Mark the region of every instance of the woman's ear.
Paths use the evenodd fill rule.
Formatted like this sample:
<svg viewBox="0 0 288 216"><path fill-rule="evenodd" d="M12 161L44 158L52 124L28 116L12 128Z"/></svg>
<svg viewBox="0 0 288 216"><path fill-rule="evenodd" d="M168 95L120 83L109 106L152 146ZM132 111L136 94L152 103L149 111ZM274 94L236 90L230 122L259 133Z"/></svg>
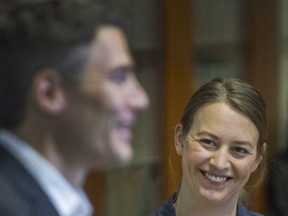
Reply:
<svg viewBox="0 0 288 216"><path fill-rule="evenodd" d="M183 127L181 123L178 123L175 128L174 131L174 142L177 154L181 156L182 156L184 147L184 140Z"/></svg>
<svg viewBox="0 0 288 216"><path fill-rule="evenodd" d="M255 161L254 166L252 170L253 173L258 167L263 158L266 153L266 149L267 147L266 143L263 143L263 144L260 151L261 151L257 157Z"/></svg>
<svg viewBox="0 0 288 216"><path fill-rule="evenodd" d="M259 155L255 160L255 161L253 165L252 172L255 172L263 158L263 156Z"/></svg>
<svg viewBox="0 0 288 216"><path fill-rule="evenodd" d="M62 81L60 76L57 71L53 70L55 69L46 68L40 71L35 75L33 83L33 88L32 90L35 97L36 103L41 110L47 113L54 114L58 115L57 114L63 111L65 107L65 96L63 87L61 81Z"/></svg>

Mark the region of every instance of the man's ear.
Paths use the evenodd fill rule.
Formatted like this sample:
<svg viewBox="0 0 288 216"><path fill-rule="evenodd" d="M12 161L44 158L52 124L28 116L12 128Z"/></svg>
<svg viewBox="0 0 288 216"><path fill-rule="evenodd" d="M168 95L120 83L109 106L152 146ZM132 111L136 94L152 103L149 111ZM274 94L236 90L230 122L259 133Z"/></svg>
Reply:
<svg viewBox="0 0 288 216"><path fill-rule="evenodd" d="M177 154L181 156L182 156L184 147L184 140L183 127L181 123L178 123L175 128L174 131L174 142Z"/></svg>
<svg viewBox="0 0 288 216"><path fill-rule="evenodd" d="M65 96L61 78L57 71L54 70L54 69L46 68L45 69L41 69L35 76L33 82L33 93L35 97L36 102L39 108L43 111L47 113L54 114L58 115L57 114L63 111L65 107Z"/></svg>

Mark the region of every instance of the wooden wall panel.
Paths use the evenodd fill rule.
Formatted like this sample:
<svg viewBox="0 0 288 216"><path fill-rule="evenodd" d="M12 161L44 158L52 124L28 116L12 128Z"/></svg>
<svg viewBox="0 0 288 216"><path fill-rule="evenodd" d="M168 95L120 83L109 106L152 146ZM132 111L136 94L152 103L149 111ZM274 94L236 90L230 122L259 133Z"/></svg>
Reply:
<svg viewBox="0 0 288 216"><path fill-rule="evenodd" d="M105 190L103 189L104 187L104 173L102 172L94 172L90 174L86 181L85 186L85 190L90 201L93 206L94 210L94 214L98 216L102 216L103 214L103 202L104 198L103 198Z"/></svg>
<svg viewBox="0 0 288 216"><path fill-rule="evenodd" d="M277 147L278 116L277 112L278 108L278 88L279 54L278 49L279 33L278 22L279 24L278 15L278 0L272 1L252 0L254 1L245 1L245 7L248 12L247 17L243 20L246 27L247 40L248 44L246 52L247 70L247 79L252 84L262 93L266 101L268 109L268 122L269 126L268 135L268 149L271 154L273 154ZM267 213L267 203L266 184L264 183L257 193L253 194L251 200L253 200L252 205L253 210L263 213Z"/></svg>
<svg viewBox="0 0 288 216"><path fill-rule="evenodd" d="M164 135L165 161L164 165L165 173L165 200L175 191L180 180L176 174L180 174L180 158L175 153L174 142L173 140L174 128L181 116L185 105L192 92L193 82L193 76L191 40L191 10L191 0L165 0L164 7L164 17L165 21L164 36L164 47L165 51L164 62L164 80L165 84L164 89L165 89L164 106L165 113L164 114ZM174 171L171 171L171 164Z"/></svg>

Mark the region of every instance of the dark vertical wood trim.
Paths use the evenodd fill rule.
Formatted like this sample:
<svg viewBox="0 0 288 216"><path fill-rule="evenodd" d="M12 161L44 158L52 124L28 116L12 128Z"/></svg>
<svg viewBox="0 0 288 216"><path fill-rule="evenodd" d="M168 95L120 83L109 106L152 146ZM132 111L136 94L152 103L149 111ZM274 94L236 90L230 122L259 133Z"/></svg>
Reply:
<svg viewBox="0 0 288 216"><path fill-rule="evenodd" d="M165 51L164 64L165 70L164 74L165 78L164 89L165 89L164 106L165 111L164 118L165 119L164 126L164 138L165 160L164 164L165 174L165 199L173 192L178 189L177 187L181 177L176 175L181 173L181 167L180 158L175 154L174 141L174 128L178 121L179 121L186 103L191 94L193 76L191 42L191 0L164 0L164 21L165 25L164 34L164 47ZM172 165L173 173L171 170L171 163Z"/></svg>
<svg viewBox="0 0 288 216"><path fill-rule="evenodd" d="M276 149L277 145L278 115L277 111L278 103L278 73L279 69L278 62L279 57L278 49L279 33L278 22L278 0L272 1L252 0L254 1L245 1L249 12L245 23L248 27L247 42L248 42L247 53L248 55L246 60L248 61L247 79L262 93L266 101L268 109L268 122L269 126L268 135L268 149L272 154ZM260 188L257 193L253 194L251 200L253 200L252 205L252 209L259 212L267 213L267 201L266 186L264 183Z"/></svg>
<svg viewBox="0 0 288 216"><path fill-rule="evenodd" d="M87 193L88 197L90 201L93 206L94 210L94 215L101 216L103 216L103 211L104 199L103 195L104 191L103 189L104 181L104 174L105 173L101 172L93 173L91 173L87 179L85 186L85 190Z"/></svg>

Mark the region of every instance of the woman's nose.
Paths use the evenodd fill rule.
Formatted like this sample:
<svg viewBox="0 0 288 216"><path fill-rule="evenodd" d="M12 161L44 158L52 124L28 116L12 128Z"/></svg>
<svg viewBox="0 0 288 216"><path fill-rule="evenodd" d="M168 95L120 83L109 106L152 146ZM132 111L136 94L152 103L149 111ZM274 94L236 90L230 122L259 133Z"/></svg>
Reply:
<svg viewBox="0 0 288 216"><path fill-rule="evenodd" d="M229 161L229 152L225 149L218 149L217 151L213 152L212 156L211 154L210 163L211 165L220 170L223 170L228 168L230 164Z"/></svg>

